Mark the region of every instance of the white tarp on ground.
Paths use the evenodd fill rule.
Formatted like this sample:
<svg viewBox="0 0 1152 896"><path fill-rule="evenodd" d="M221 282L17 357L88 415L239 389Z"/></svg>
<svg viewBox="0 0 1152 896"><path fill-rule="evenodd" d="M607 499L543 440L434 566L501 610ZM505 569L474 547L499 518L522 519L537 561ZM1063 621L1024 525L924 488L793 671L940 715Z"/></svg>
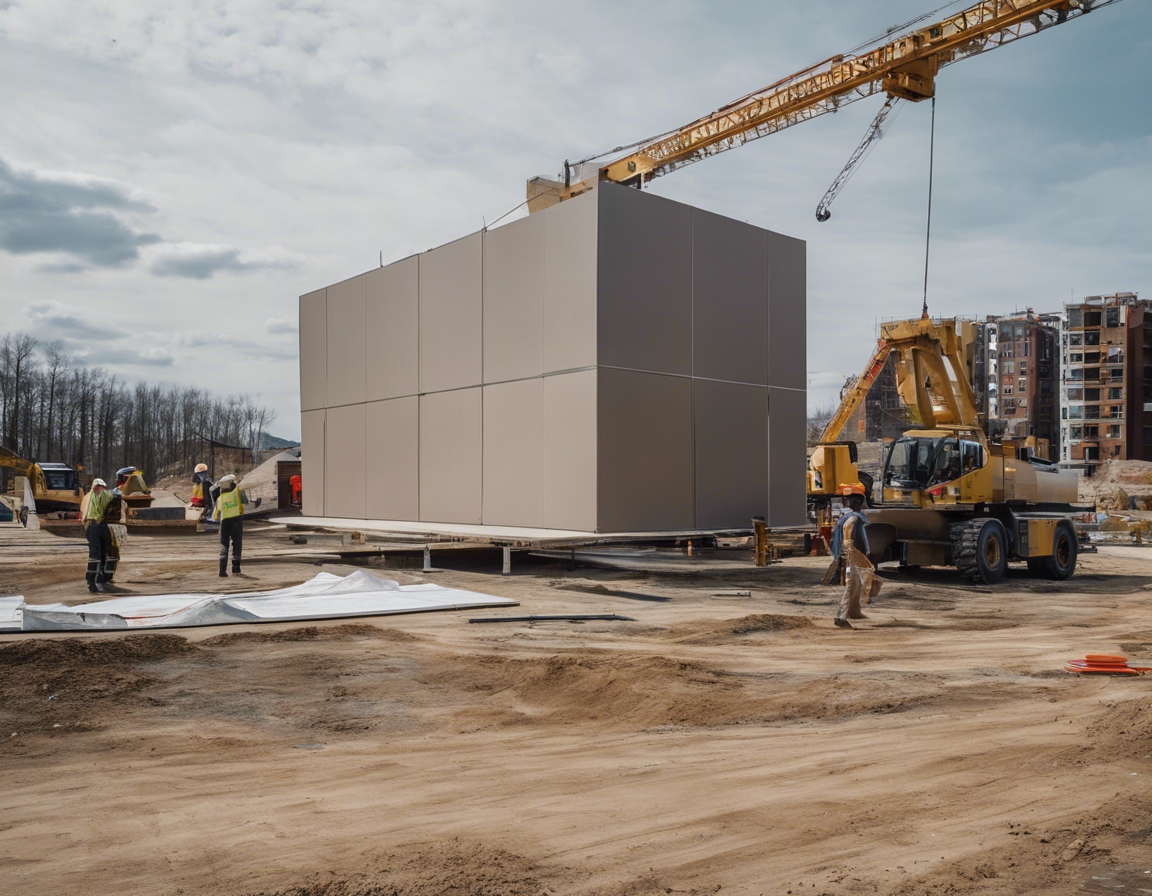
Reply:
<svg viewBox="0 0 1152 896"><path fill-rule="evenodd" d="M301 585L270 591L223 594L177 594L121 597L69 607L62 604L26 605L22 597L0 597L0 631L65 631L130 630L246 623L297 621L518 605L516 601L475 592L445 588L433 583L403 586L361 570L344 577L322 572Z"/></svg>

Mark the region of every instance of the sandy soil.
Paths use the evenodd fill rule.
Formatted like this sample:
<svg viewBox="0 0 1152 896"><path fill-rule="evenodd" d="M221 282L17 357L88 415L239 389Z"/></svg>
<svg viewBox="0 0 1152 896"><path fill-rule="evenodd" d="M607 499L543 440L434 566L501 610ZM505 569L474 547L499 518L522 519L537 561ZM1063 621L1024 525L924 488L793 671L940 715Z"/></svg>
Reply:
<svg viewBox="0 0 1152 896"><path fill-rule="evenodd" d="M629 622L469 625L469 614L447 613L307 625L212 628L170 634L0 637L0 768L5 783L0 814L0 893L266 894L280 896L485 896L701 894L972 894L1148 891L1152 882L1152 678L1076 678L1060 671L1064 659L1116 650L1152 662L1152 555L1138 549L1104 548L1067 584L1014 577L995 588L965 589L945 570L894 576L857 630L840 632L829 623L837 592L817 585L823 563L803 558L764 570L712 558L634 574L519 563L510 578L476 572L386 573L407 582L429 579L519 599L517 613L614 612ZM210 540L184 537L138 542L121 569L130 590L274 586L309 578L318 566L276 558L280 538L252 536L248 581L215 579ZM81 600L82 554L12 554L0 558L0 592L17 588L32 601ZM751 588L752 598L715 599L715 590Z"/></svg>

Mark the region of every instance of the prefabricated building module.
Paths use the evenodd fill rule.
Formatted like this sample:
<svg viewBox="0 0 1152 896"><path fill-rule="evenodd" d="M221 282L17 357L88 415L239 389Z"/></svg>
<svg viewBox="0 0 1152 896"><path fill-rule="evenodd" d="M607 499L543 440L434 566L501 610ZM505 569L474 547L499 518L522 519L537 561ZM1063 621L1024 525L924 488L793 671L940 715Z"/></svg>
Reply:
<svg viewBox="0 0 1152 896"><path fill-rule="evenodd" d="M300 340L304 514L318 517L467 524L605 532L643 532L750 527L752 516L763 516L773 528L805 523L806 335L804 242L628 187L604 183L588 193L495 229L480 232L300 297Z"/></svg>

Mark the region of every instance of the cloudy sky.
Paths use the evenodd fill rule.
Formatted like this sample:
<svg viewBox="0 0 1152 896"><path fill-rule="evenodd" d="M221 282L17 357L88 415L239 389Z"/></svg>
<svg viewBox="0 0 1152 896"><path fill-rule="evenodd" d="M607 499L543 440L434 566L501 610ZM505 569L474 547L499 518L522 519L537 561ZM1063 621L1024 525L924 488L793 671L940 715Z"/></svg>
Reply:
<svg viewBox="0 0 1152 896"><path fill-rule="evenodd" d="M682 124L756 88L871 38L933 7L932 0L820 0L587 2L242 0L104 0L100 3L0 0L0 330L23 329L132 380L181 382L257 397L277 410L276 434L299 437L295 297L372 267L472 232L522 202L526 177L556 172L563 163ZM939 77L930 301L933 314L989 314L1020 308L1055 309L1068 297L1130 290L1152 297L1152 12L1146 0L1124 0L1076 21L946 69ZM813 209L880 107L876 98L660 178L654 192L808 240L810 405L827 400L868 358L878 318L916 315L920 309L928 155L929 105L907 105L837 202L831 222L817 225Z"/></svg>

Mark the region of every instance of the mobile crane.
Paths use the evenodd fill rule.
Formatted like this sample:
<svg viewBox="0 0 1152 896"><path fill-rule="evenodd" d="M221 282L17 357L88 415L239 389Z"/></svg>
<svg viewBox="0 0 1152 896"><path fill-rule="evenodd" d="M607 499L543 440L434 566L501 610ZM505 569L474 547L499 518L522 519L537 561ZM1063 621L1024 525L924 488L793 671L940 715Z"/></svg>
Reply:
<svg viewBox="0 0 1152 896"><path fill-rule="evenodd" d="M1075 570L1079 542L1071 518L1084 510L1076 507L1078 476L1035 454L1034 444L1024 440L989 441L982 424L953 321L934 322L926 317L883 324L877 347L860 377L852 384L809 458L807 493L817 512L817 522L827 524L834 499L862 489L874 504L864 512L873 562L897 561L906 566L953 565L970 581L992 584L1004 577L1009 560L1024 560L1032 574L1066 580ZM879 501L872 483L858 470L855 443L839 440L845 425L858 409L889 357L895 355L897 388L917 427L890 443L884 461Z"/></svg>
<svg viewBox="0 0 1152 896"><path fill-rule="evenodd" d="M955 14L923 27L913 27L930 16L931 12L896 30L911 29L877 47L832 57L734 101L693 122L658 136L573 163L566 160L558 179L535 177L527 183L527 206L531 213L591 190L599 180L640 187L656 177L871 96L885 93L890 100L921 101L935 96L935 79L941 68L1071 20L1118 0L983 0ZM822 220L832 196L842 187L848 172L862 159L864 147L879 135L879 123L875 123L821 203L816 216ZM877 117L881 123L891 107L888 102ZM602 165L597 161L616 156Z"/></svg>

